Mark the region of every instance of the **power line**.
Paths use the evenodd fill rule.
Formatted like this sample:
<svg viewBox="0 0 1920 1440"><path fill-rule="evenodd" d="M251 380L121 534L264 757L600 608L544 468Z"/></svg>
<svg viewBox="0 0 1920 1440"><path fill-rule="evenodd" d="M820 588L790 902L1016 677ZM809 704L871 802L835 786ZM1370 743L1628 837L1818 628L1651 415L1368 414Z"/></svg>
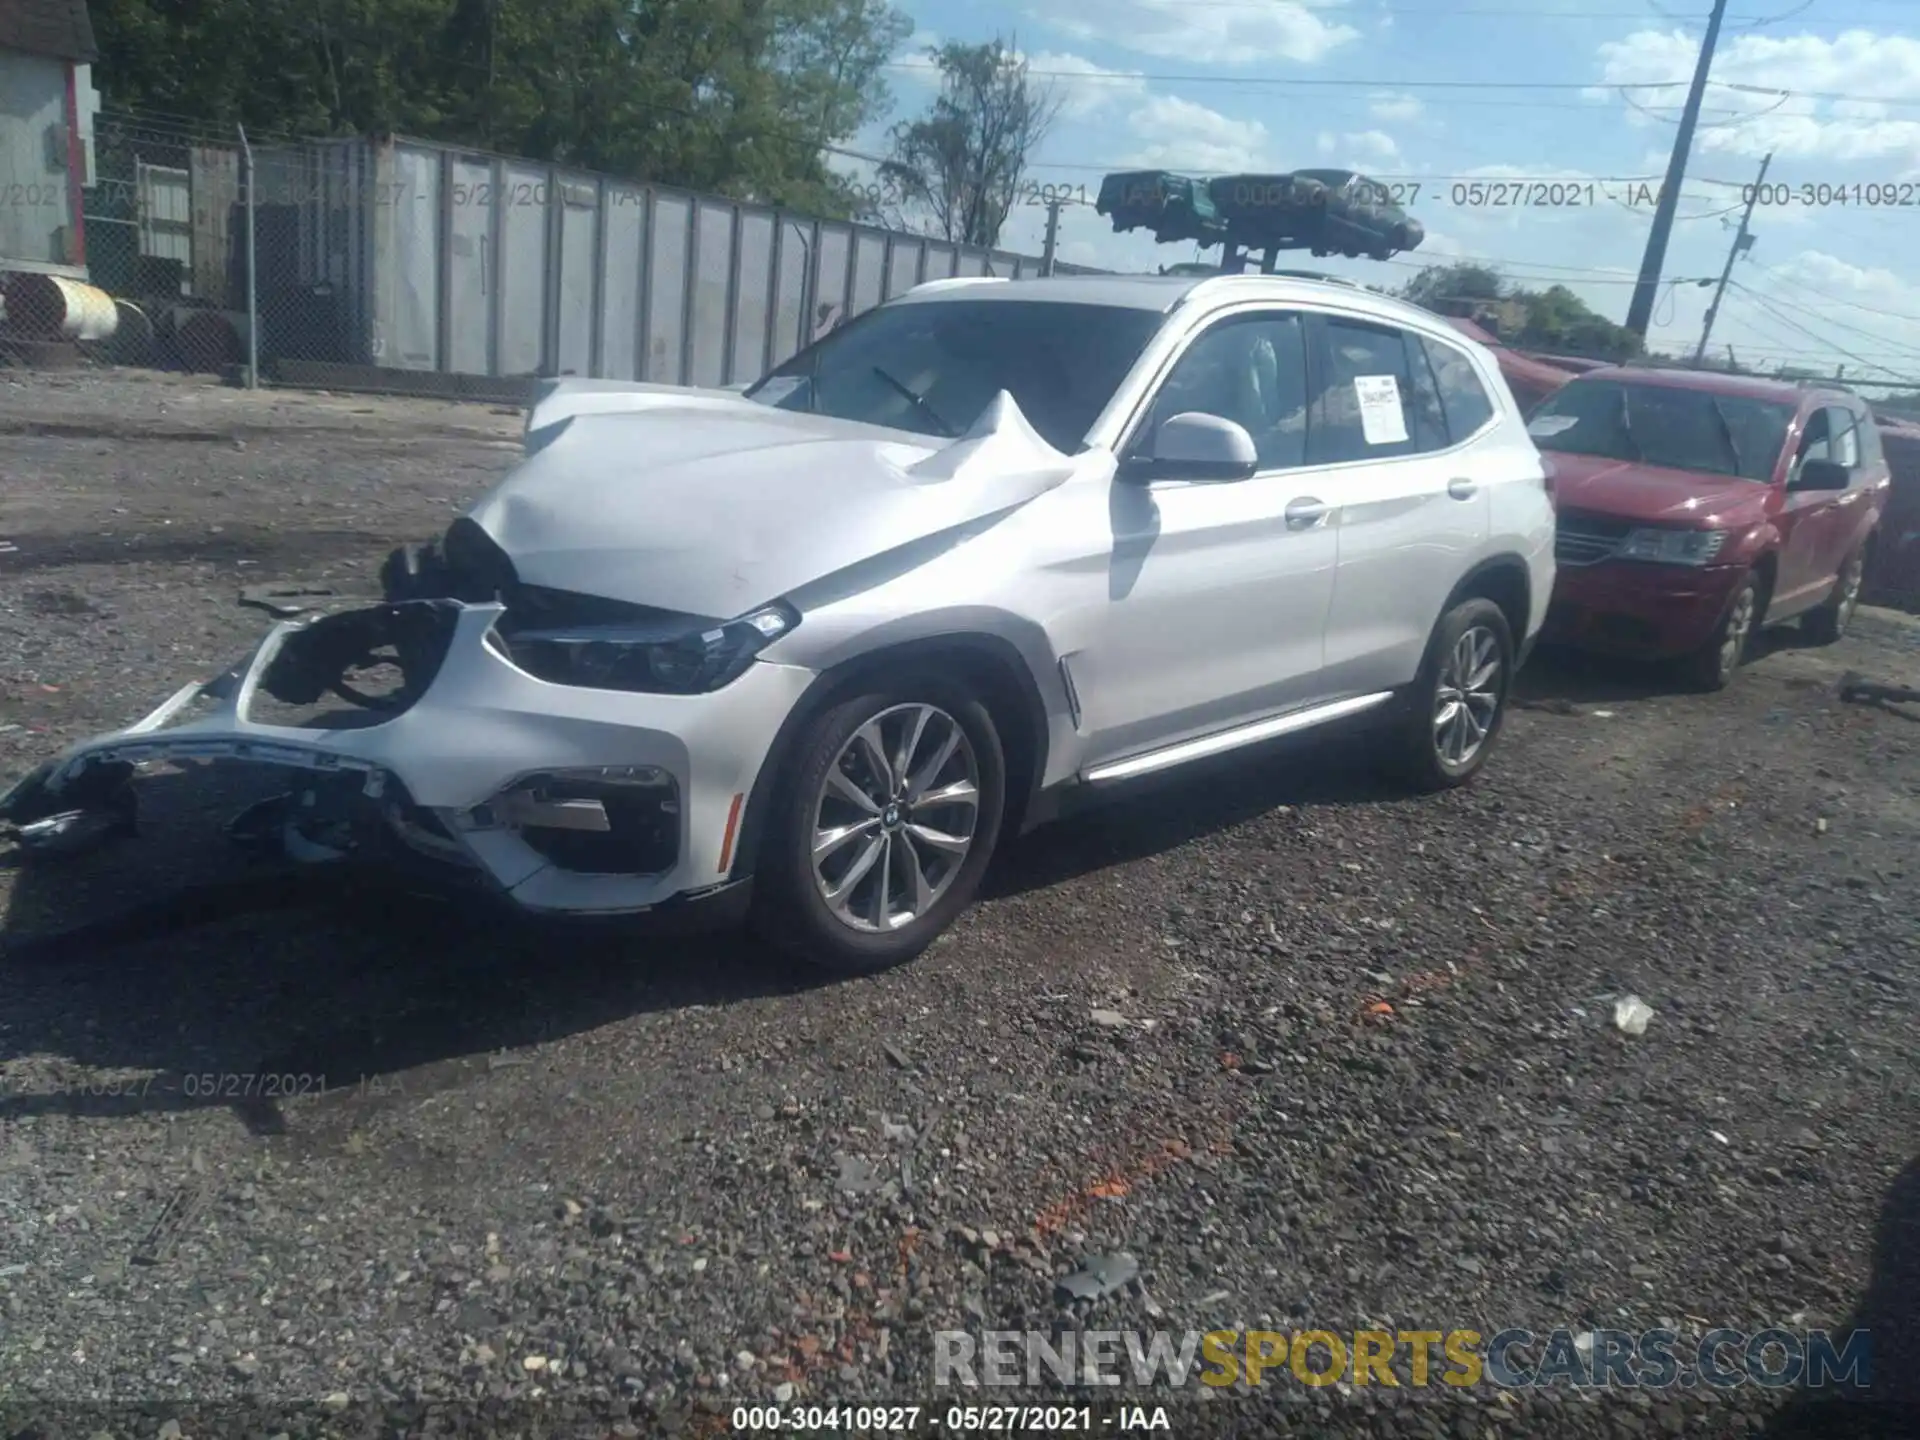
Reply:
<svg viewBox="0 0 1920 1440"><path fill-rule="evenodd" d="M1619 270L1603 270L1586 267L1569 267L1497 257L1457 254L1423 260L1389 259L1381 263L1412 269L1443 268L1462 264L1480 266L1505 271L1523 268L1539 269L1557 273L1546 275L1511 275L1516 280L1555 280L1560 274L1577 277L1563 283L1631 285L1637 283L1632 274ZM1675 278L1671 284L1697 284L1710 281L1712 277Z"/></svg>
<svg viewBox="0 0 1920 1440"><path fill-rule="evenodd" d="M1544 19L1582 18L1609 19L1632 23L1644 20L1644 15L1628 10L1544 11L1538 8L1479 11L1474 9L1456 10L1443 6L1369 5L1363 14L1345 0L1287 0L1287 9L1317 13L1333 13L1355 18L1378 13L1432 16L1437 19L1446 19L1458 14L1484 13L1537 16ZM1272 14L1274 0L1179 0L1179 10L1244 10L1255 13ZM1698 23L1681 17L1668 16L1676 23Z"/></svg>
<svg viewBox="0 0 1920 1440"><path fill-rule="evenodd" d="M1920 358L1920 348L1837 320L1801 305L1766 295L1758 290L1733 282L1761 303L1780 310L1788 310L1845 333L1867 339L1895 351L1909 351Z"/></svg>
<svg viewBox="0 0 1920 1440"><path fill-rule="evenodd" d="M1139 82L1229 85L1315 89L1360 89L1384 91L1669 91L1690 87L1690 79L1661 82L1441 80L1416 80L1399 78L1239 76L1185 72L1089 71L1028 68L1029 76L1092 83L1120 82L1130 84ZM1739 82L1708 80L1709 87L1747 94L1838 102L1920 106L1920 96L1864 96L1848 92L1814 91ZM886 69L939 73L939 67L931 62L889 62Z"/></svg>
<svg viewBox="0 0 1920 1440"><path fill-rule="evenodd" d="M1762 265L1758 267L1766 274L1780 279L1819 299L1890 319L1920 324L1920 317L1886 310L1882 307L1847 299L1815 288L1777 268Z"/></svg>
<svg viewBox="0 0 1920 1440"><path fill-rule="evenodd" d="M1851 352L1793 320L1782 312L1766 297L1736 281L1734 287L1739 292L1760 305L1782 324L1819 344L1827 347L1834 353L1857 364L1891 373L1891 368Z"/></svg>

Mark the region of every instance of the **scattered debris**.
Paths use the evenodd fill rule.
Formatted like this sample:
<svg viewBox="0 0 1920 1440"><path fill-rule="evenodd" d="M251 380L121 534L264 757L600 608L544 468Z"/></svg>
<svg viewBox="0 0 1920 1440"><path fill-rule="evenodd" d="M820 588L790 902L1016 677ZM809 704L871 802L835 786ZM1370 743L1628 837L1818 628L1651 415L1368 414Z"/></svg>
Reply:
<svg viewBox="0 0 1920 1440"><path fill-rule="evenodd" d="M296 603L304 600L311 601L338 598L338 592L331 588L284 585L262 585L243 588L239 593L238 603L246 607L261 610L279 619L288 619L307 613L317 607L311 603Z"/></svg>
<svg viewBox="0 0 1920 1440"><path fill-rule="evenodd" d="M169 1197L131 1257L133 1263L149 1266L158 1264L169 1255L188 1224L198 1212L206 1197L206 1186L203 1181L179 1188Z"/></svg>
<svg viewBox="0 0 1920 1440"><path fill-rule="evenodd" d="M1107 1009L1095 1009L1090 1012L1091 1022L1103 1028L1118 1029L1126 1027L1129 1023L1126 1017L1118 1011Z"/></svg>
<svg viewBox="0 0 1920 1440"><path fill-rule="evenodd" d="M1655 1014L1654 1010L1636 995L1627 995L1616 999L1614 1009L1614 1021L1618 1029L1631 1036L1640 1036L1645 1034L1648 1024Z"/></svg>
<svg viewBox="0 0 1920 1440"><path fill-rule="evenodd" d="M836 1185L839 1190L849 1193L870 1193L880 1188L881 1182L876 1168L871 1162L857 1156L841 1155L835 1158L838 1168Z"/></svg>
<svg viewBox="0 0 1920 1440"><path fill-rule="evenodd" d="M911 1068L910 1063L902 1050L890 1042L882 1044L883 1052L887 1059L897 1068L904 1070Z"/></svg>
<svg viewBox="0 0 1920 1440"><path fill-rule="evenodd" d="M1850 670L1842 676L1838 689L1838 697L1842 702L1880 705L1907 704L1920 702L1920 689L1892 685L1870 680Z"/></svg>
<svg viewBox="0 0 1920 1440"><path fill-rule="evenodd" d="M1828 833L1829 829L1829 822L1826 818L1822 817L1815 820L1815 833L1818 835L1824 835Z"/></svg>
<svg viewBox="0 0 1920 1440"><path fill-rule="evenodd" d="M1065 1299L1096 1300L1116 1292L1138 1277L1140 1270L1138 1263L1131 1255L1120 1253L1112 1255L1089 1256L1079 1269L1063 1277L1056 1286Z"/></svg>

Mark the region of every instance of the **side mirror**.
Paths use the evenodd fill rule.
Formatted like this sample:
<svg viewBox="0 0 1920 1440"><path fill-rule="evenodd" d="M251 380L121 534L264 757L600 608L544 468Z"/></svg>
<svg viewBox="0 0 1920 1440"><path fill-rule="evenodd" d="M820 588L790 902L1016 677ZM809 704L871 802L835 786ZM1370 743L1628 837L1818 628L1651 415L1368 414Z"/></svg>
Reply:
<svg viewBox="0 0 1920 1440"><path fill-rule="evenodd" d="M1250 478L1258 471L1258 453L1248 430L1229 419L1198 412L1186 412L1174 415L1162 423L1152 438L1150 451L1127 467L1131 478L1231 482Z"/></svg>
<svg viewBox="0 0 1920 1440"><path fill-rule="evenodd" d="M1810 459L1803 462L1790 487L1795 490L1826 491L1842 491L1849 488L1852 482L1851 472L1844 466L1830 460Z"/></svg>

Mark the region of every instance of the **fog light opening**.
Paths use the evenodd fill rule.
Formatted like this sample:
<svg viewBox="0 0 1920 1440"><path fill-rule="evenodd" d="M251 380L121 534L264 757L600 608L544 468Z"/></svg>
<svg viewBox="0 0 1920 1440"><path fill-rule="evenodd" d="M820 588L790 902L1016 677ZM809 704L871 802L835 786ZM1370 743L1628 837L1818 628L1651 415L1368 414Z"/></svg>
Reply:
<svg viewBox="0 0 1920 1440"><path fill-rule="evenodd" d="M655 766L573 768L523 778L469 814L480 828L508 828L557 868L577 873L626 876L664 874L679 861L680 809L678 787L672 776Z"/></svg>

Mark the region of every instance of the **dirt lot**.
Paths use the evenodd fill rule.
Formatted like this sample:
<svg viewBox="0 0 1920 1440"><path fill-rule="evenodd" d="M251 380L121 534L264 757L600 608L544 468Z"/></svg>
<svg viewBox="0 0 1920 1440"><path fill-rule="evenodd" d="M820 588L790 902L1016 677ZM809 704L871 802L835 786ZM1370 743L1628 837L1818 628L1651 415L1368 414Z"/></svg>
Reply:
<svg viewBox="0 0 1920 1440"><path fill-rule="evenodd" d="M1834 698L1842 669L1920 684L1920 623L1870 611L1832 651L1775 642L1722 697L1678 696L1641 671L1541 663L1489 773L1466 793L1416 802L1377 788L1360 755L1325 747L1215 771L1177 790L1040 832L1003 858L991 897L922 962L877 980L819 985L736 938L667 944L514 932L445 906L273 883L195 891L232 870L218 828L250 783L200 772L155 779L142 837L63 871L0 868L0 1414L134 1435L158 1428L116 1404L450 1402L526 1420L531 1397L631 1415L631 1426L728 1425L735 1401L979 1403L983 1393L932 1389L933 1331L1025 1328L1356 1330L1873 1327L1876 1384L1912 1386L1920 1276L1920 963L1915 954L1920 724ZM20 773L72 738L128 722L186 679L235 658L266 621L234 603L241 586L292 579L366 591L388 546L432 533L513 460L519 416L437 403L233 391L156 377L1 377L0 778ZM1310 1387L1280 1375L1258 1401L1330 1435L1781 1434L1820 1415L1755 1386L1596 1393ZM1091 1254L1135 1256L1140 1282L1064 1312L1054 1282ZM1257 1404L1227 1392L1179 1416L1179 1435L1223 1434ZM186 1440L239 1423L263 1437L300 1423L231 1409L186 1422ZM1631 991L1656 1011L1638 1039L1616 1029L1613 998ZM295 1098L259 1094L261 1076L294 1076Z"/></svg>

